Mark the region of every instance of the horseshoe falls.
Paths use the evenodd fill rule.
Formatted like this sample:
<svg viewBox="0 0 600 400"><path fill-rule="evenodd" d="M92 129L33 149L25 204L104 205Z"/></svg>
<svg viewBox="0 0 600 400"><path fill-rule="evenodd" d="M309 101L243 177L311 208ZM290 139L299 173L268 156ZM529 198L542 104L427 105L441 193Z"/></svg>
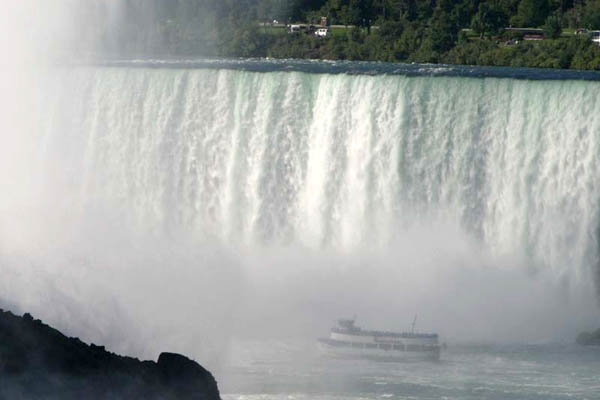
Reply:
<svg viewBox="0 0 600 400"><path fill-rule="evenodd" d="M600 83L591 81L387 74L342 74L211 68L152 68L133 66L58 67L41 79L30 106L27 135L9 138L22 152L3 170L13 194L3 199L0 258L6 278L0 285L4 299L73 334L111 345L114 349L145 356L165 347L211 360L219 358L233 336L317 335L339 316L358 314L364 324L403 330L418 312L420 326L456 341L571 341L578 329L592 328L599 318L595 285L600 267Z"/></svg>
<svg viewBox="0 0 600 400"><path fill-rule="evenodd" d="M535 265L577 278L588 276L598 264L598 231L600 224L600 100L595 99L600 85L588 82L534 82L517 80L380 76L315 75L299 73L252 73L224 70L195 70L88 69L64 72L55 82L55 108L49 111L54 124L43 135L45 157L60 155L61 170L69 175L53 177L71 181L71 198L80 212L107 204L122 212L128 225L166 234L181 229L192 235L254 246L286 246L291 244L348 251L360 247L384 249L411 227L422 224L450 223L497 254L523 254Z"/></svg>

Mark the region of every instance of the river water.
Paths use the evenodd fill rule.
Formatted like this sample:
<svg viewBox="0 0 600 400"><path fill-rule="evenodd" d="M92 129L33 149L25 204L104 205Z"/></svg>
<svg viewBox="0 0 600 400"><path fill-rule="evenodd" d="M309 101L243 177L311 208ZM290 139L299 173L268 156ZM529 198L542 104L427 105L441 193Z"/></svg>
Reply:
<svg viewBox="0 0 600 400"><path fill-rule="evenodd" d="M561 344L547 345L472 345L450 346L443 352L440 362L419 362L397 363L362 360L339 360L320 357L308 343L276 342L272 343L246 342L240 351L242 355L226 373L227 379L220 382L223 399L229 400L240 399L412 399L416 400L453 399L525 400L596 399L600 397L600 349Z"/></svg>

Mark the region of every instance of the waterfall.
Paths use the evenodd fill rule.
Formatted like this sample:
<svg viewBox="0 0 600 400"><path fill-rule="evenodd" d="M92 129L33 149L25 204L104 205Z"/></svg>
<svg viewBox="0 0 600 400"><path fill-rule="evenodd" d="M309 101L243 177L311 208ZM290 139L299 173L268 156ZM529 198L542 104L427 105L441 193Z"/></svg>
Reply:
<svg viewBox="0 0 600 400"><path fill-rule="evenodd" d="M599 82L567 80L523 80L503 78L333 74L277 71L257 72L228 69L141 68L88 66L55 68L39 77L20 134L4 136L15 146L5 148L0 177L12 187L0 200L0 237L1 301L7 301L74 335L110 345L118 351L152 357L155 350L169 348L189 354L219 358L230 333L275 331L283 327L312 336L339 315L359 313L364 322L391 329L404 329L416 311L422 327L456 339L571 340L575 330L593 326L597 313L593 282L599 269L600 185L600 108Z"/></svg>
<svg viewBox="0 0 600 400"><path fill-rule="evenodd" d="M126 223L157 231L185 230L191 235L209 236L228 242L273 246L299 243L310 248L330 247L341 251L358 247L385 248L412 225L451 223L483 243L495 254L523 253L535 264L576 276L598 263L598 231L600 211L600 102L596 95L600 84L593 82L430 77L356 76L276 72L258 73L224 70L156 70L117 68L83 68L63 71L55 79L53 106L45 116L48 127L43 136L44 150L54 163L60 153L62 179L73 189L73 205L83 215L92 207L109 205L121 211Z"/></svg>

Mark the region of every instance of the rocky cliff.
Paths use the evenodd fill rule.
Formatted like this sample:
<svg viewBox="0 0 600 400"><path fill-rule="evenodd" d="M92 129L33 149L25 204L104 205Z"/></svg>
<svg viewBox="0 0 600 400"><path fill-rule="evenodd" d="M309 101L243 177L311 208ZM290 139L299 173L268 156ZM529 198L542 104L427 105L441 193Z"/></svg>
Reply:
<svg viewBox="0 0 600 400"><path fill-rule="evenodd" d="M211 373L195 362L179 354L169 353L161 353L157 362L143 361L129 357L120 356L106 351L103 346L88 345L76 338L69 338L28 314L21 317L0 310L0 398L23 399L189 399L215 400L220 399L216 381Z"/></svg>
<svg viewBox="0 0 600 400"><path fill-rule="evenodd" d="M600 329L597 330L593 332L583 332L578 335L576 339L577 344L581 345L592 346L600 346Z"/></svg>

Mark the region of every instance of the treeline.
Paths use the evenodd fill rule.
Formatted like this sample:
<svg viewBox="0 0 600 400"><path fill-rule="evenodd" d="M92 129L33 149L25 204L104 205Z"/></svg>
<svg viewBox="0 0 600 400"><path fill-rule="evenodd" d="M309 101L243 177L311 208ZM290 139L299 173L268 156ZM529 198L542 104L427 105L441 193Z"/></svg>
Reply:
<svg viewBox="0 0 600 400"><path fill-rule="evenodd" d="M119 56L214 56L237 57L280 57L420 62L589 69L600 69L600 48L592 42L589 35L563 34L566 29L600 29L600 0L290 0L120 0L109 2L102 0L75 2L79 35L73 47L81 52L98 53ZM332 24L348 26L326 38L318 38L311 35L290 35L283 29L273 29L272 23L318 23L323 15ZM521 41L523 34L503 30L507 27L543 28L547 40L534 43Z"/></svg>

